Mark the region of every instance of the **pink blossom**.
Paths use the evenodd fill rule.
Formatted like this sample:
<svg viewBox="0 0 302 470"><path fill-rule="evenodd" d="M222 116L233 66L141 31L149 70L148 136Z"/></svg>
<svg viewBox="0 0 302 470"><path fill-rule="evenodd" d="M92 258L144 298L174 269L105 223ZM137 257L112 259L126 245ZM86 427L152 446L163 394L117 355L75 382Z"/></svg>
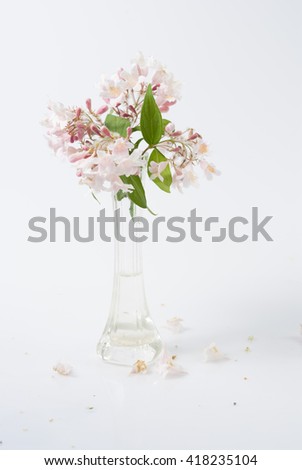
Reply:
<svg viewBox="0 0 302 470"><path fill-rule="evenodd" d="M184 174L182 182L184 187L186 188L192 186L193 186L196 188L198 188L198 178L193 168L193 167L188 165L188 166L185 167Z"/></svg>
<svg viewBox="0 0 302 470"><path fill-rule="evenodd" d="M142 53L143 52L139 52L136 57L132 62L132 66L136 67L138 72L138 75L141 76L146 77L148 74L148 66L147 62Z"/></svg>
<svg viewBox="0 0 302 470"><path fill-rule="evenodd" d="M145 163L142 159L141 156L141 152L137 149L132 152L132 154L127 157L122 159L116 160L117 167L117 171L120 176L124 175L127 176L133 175L137 174L139 169L143 166L145 165Z"/></svg>
<svg viewBox="0 0 302 470"><path fill-rule="evenodd" d="M106 99L110 100L119 98L123 92L125 88L124 85L120 79L117 80L113 78L109 79L102 77L101 82L100 88L101 88L100 92L100 96Z"/></svg>
<svg viewBox="0 0 302 470"><path fill-rule="evenodd" d="M115 142L108 147L112 154L113 158L117 159L121 159L126 158L129 156L129 150L132 146L132 144L131 144L123 138L118 138Z"/></svg>
<svg viewBox="0 0 302 470"><path fill-rule="evenodd" d="M124 84L126 88L130 88L130 89L135 87L137 83L139 78L139 74L138 69L137 67L133 66L130 73L123 69L120 70L119 74L118 74L120 79L124 81Z"/></svg>

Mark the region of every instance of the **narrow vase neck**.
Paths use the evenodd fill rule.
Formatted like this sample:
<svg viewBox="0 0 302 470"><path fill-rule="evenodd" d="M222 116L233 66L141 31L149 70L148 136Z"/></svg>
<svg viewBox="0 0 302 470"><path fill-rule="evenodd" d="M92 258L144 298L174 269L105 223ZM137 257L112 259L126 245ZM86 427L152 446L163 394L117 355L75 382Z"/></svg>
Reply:
<svg viewBox="0 0 302 470"><path fill-rule="evenodd" d="M119 202L114 195L113 200L113 207L115 219L115 273L127 276L133 276L142 273L142 243L134 241L129 235L129 223L132 218L139 216L139 209L135 204L131 205L130 200L126 197Z"/></svg>

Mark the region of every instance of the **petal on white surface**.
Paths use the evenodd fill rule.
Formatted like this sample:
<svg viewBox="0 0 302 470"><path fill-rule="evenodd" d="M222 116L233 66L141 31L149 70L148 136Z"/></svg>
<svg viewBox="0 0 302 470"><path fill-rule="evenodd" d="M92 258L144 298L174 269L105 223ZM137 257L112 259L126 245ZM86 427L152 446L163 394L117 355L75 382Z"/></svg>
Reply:
<svg viewBox="0 0 302 470"><path fill-rule="evenodd" d="M66 376L70 375L72 371L72 367L68 364L63 364L65 363L58 362L57 364L53 366L53 370L59 374L60 375Z"/></svg>
<svg viewBox="0 0 302 470"><path fill-rule="evenodd" d="M227 359L228 359L226 355L219 350L215 343L211 343L210 345L203 350L203 358L205 362L212 362L221 361Z"/></svg>
<svg viewBox="0 0 302 470"><path fill-rule="evenodd" d="M187 374L186 370L179 364L177 363L176 359L176 355L169 355L168 353L164 352L157 365L157 371L163 378L172 377L178 377Z"/></svg>
<svg viewBox="0 0 302 470"><path fill-rule="evenodd" d="M133 365L130 374L139 374L146 373L147 371L147 365L145 361L141 360L137 360Z"/></svg>
<svg viewBox="0 0 302 470"><path fill-rule="evenodd" d="M168 324L165 326L175 333L178 333L183 331L184 329L183 324L182 326L183 319L179 317L175 316L167 320L166 324Z"/></svg>

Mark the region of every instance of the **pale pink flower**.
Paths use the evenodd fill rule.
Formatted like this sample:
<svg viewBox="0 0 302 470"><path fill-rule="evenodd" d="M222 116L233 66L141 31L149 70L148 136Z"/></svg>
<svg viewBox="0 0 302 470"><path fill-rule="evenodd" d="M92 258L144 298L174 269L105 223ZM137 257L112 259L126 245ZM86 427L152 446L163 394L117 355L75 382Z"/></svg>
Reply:
<svg viewBox="0 0 302 470"><path fill-rule="evenodd" d="M138 74L139 76L143 76L146 77L148 74L148 70L149 70L147 61L146 60L141 51L136 56L136 58L132 61L132 65L137 68Z"/></svg>
<svg viewBox="0 0 302 470"><path fill-rule="evenodd" d="M98 166L98 173L102 175L106 179L110 179L112 175L117 175L116 166L113 159L110 155L103 151L98 151L97 153L100 158L99 157Z"/></svg>
<svg viewBox="0 0 302 470"><path fill-rule="evenodd" d="M120 190L127 193L127 192L131 192L133 190L133 186L130 184L126 184L117 176L111 178L111 189L115 195L119 190Z"/></svg>
<svg viewBox="0 0 302 470"><path fill-rule="evenodd" d="M46 137L49 147L53 150L55 154L62 154L67 153L70 147L70 138L68 134L60 130L60 136L58 130L58 129L52 132L50 131L47 132Z"/></svg>
<svg viewBox="0 0 302 470"><path fill-rule="evenodd" d="M116 160L121 160L125 158L129 157L129 149L134 146L128 141L122 138L118 138L118 139L113 142L115 143L110 144L108 147L112 154L112 157Z"/></svg>
<svg viewBox="0 0 302 470"><path fill-rule="evenodd" d="M201 139L198 139L197 143L196 144L195 149L194 149L197 154L202 155L206 154L208 151L208 147L206 143Z"/></svg>
<svg viewBox="0 0 302 470"><path fill-rule="evenodd" d="M150 178L153 180L157 178L162 182L164 181L164 179L161 173L162 173L167 166L168 165L168 161L165 161L158 163L152 160L149 166Z"/></svg>
<svg viewBox="0 0 302 470"><path fill-rule="evenodd" d="M75 163L85 158L90 155L86 152L88 151L80 151L76 152L77 151L70 153L69 160L71 163Z"/></svg>
<svg viewBox="0 0 302 470"><path fill-rule="evenodd" d="M120 176L124 175L127 176L133 175L137 174L140 168L145 165L145 162L142 160L140 151L136 149L132 153L132 154L127 157L123 159L116 160L117 166L117 171Z"/></svg>
<svg viewBox="0 0 302 470"><path fill-rule="evenodd" d="M74 110L69 107L65 107L62 103L58 102L50 101L48 105L48 109L52 112L51 117L54 121L61 122L65 122L73 118L74 116Z"/></svg>
<svg viewBox="0 0 302 470"><path fill-rule="evenodd" d="M65 131L65 127L68 121L75 116L75 110L65 106L61 103L51 102L50 101L48 105L48 109L49 111L48 116L40 123L47 128L46 138L51 149L56 153L65 154L68 150L71 144L69 134Z"/></svg>
<svg viewBox="0 0 302 470"><path fill-rule="evenodd" d="M220 175L220 171L216 169L215 165L213 164L208 163L205 159L203 159L200 161L200 165L204 172L207 179L210 180L212 179L214 174L218 176Z"/></svg>
<svg viewBox="0 0 302 470"><path fill-rule="evenodd" d="M130 73L123 69L120 70L118 74L120 78L124 83L125 88L129 88L130 89L134 88L137 84L139 79L139 72L137 66L132 66L131 71Z"/></svg>
<svg viewBox="0 0 302 470"><path fill-rule="evenodd" d="M181 169L175 166L174 171L172 178L172 182L173 186L179 190L182 194L182 182L184 175L182 169Z"/></svg>
<svg viewBox="0 0 302 470"><path fill-rule="evenodd" d="M200 187L199 186L198 182L198 178L192 166L187 165L184 170L184 172L182 182L184 187L186 188L192 186L196 188Z"/></svg>
<svg viewBox="0 0 302 470"><path fill-rule="evenodd" d="M100 96L104 98L106 101L106 99L110 100L119 98L125 89L123 84L121 80L117 80L115 79L102 77L101 79L100 88Z"/></svg>
<svg viewBox="0 0 302 470"><path fill-rule="evenodd" d="M89 157L84 159L79 160L77 163L77 168L82 170L83 173L87 173L85 174L90 176L93 174L97 174L97 167L99 160L95 154L94 154Z"/></svg>
<svg viewBox="0 0 302 470"><path fill-rule="evenodd" d="M176 103L176 101L180 99L180 83L174 80L173 76L170 72L169 74L163 67L158 69L155 73L152 78L152 83L155 85L160 85L157 89L156 96L156 101L159 107L168 107L168 108Z"/></svg>

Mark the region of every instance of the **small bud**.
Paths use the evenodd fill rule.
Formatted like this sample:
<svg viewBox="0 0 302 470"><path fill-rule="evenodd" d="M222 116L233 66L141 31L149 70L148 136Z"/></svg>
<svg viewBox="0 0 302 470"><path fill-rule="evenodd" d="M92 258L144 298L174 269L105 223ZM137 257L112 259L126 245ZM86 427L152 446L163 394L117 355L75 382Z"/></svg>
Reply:
<svg viewBox="0 0 302 470"><path fill-rule="evenodd" d="M88 110L91 112L92 112L91 105L91 100L89 97L86 101L86 105Z"/></svg>
<svg viewBox="0 0 302 470"><path fill-rule="evenodd" d="M95 133L100 136L101 136L101 134L99 130L95 124L92 124L90 127L91 131Z"/></svg>
<svg viewBox="0 0 302 470"><path fill-rule="evenodd" d="M131 105L129 105L129 109L132 113L137 114L135 108Z"/></svg>
<svg viewBox="0 0 302 470"><path fill-rule="evenodd" d="M97 111L97 114L101 115L102 114L103 114L108 110L108 106L106 105L101 106Z"/></svg>
<svg viewBox="0 0 302 470"><path fill-rule="evenodd" d="M199 137L199 134L196 132L194 133L190 136L188 140L193 140Z"/></svg>
<svg viewBox="0 0 302 470"><path fill-rule="evenodd" d="M76 117L78 120L80 116L82 111L81 108L77 108L76 113Z"/></svg>
<svg viewBox="0 0 302 470"><path fill-rule="evenodd" d="M106 126L102 126L100 130L101 134L102 134L108 137L111 137L111 134L109 130Z"/></svg>
<svg viewBox="0 0 302 470"><path fill-rule="evenodd" d="M132 129L133 128L129 127L127 129L127 137L129 140L132 133Z"/></svg>

